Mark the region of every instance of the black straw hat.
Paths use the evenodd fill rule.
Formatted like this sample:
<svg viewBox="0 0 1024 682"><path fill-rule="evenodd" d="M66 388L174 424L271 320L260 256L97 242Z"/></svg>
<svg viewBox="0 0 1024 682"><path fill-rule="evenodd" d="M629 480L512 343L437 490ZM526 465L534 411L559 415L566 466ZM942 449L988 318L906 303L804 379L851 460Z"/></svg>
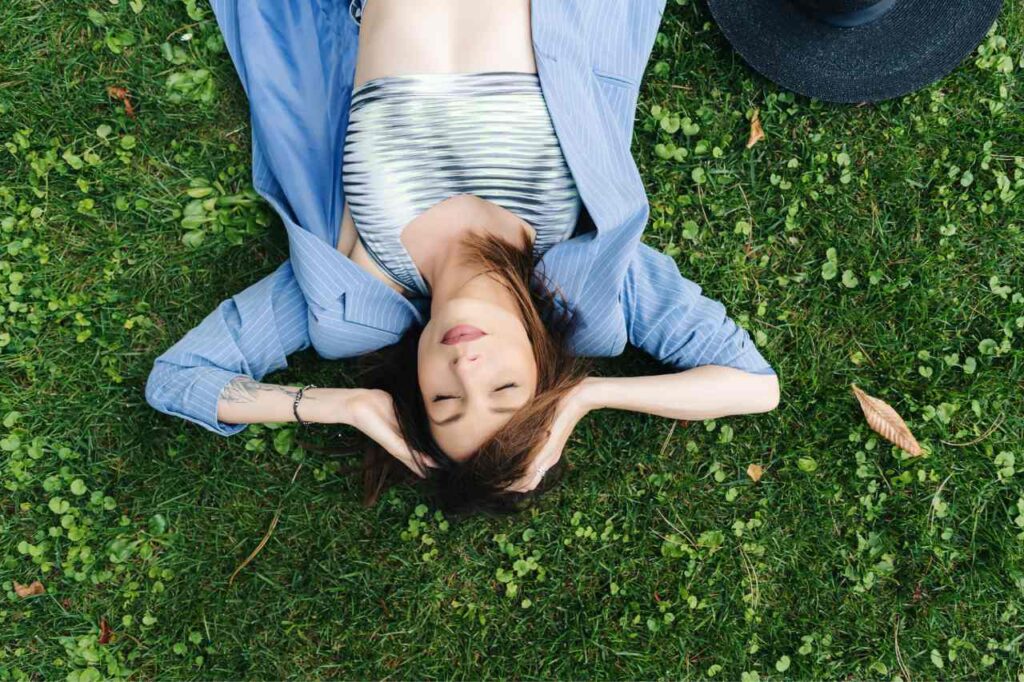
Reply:
<svg viewBox="0 0 1024 682"><path fill-rule="evenodd" d="M848 103L883 100L907 94L947 75L980 43L998 15L1003 0L708 0L711 12L732 46L756 71L787 89L826 101Z"/></svg>

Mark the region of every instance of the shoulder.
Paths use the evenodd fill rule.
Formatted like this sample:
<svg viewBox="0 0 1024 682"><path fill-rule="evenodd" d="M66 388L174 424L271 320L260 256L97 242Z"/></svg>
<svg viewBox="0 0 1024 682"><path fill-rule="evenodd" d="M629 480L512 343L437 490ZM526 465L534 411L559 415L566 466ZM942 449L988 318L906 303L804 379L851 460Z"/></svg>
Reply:
<svg viewBox="0 0 1024 682"><path fill-rule="evenodd" d="M679 319L679 312L685 310L696 312L694 303L701 299L702 288L696 283L683 277L674 259L641 243L630 249L624 248L613 250L616 259L606 258L602 265L600 255L588 269L588 275L569 304L576 324L573 335L573 345L582 355L611 356L621 354L627 343L637 344L655 334L665 333L669 327L675 328L696 321L692 315L686 320Z"/></svg>
<svg viewBox="0 0 1024 682"><path fill-rule="evenodd" d="M570 319L569 340L573 354L582 356L609 357L623 353L627 338L622 298L624 274L621 262L626 254L619 250L612 259L602 259L603 249L596 248L596 244L589 242L577 244L574 250L568 242L556 258L544 259L543 281L549 290L556 293L560 308Z"/></svg>

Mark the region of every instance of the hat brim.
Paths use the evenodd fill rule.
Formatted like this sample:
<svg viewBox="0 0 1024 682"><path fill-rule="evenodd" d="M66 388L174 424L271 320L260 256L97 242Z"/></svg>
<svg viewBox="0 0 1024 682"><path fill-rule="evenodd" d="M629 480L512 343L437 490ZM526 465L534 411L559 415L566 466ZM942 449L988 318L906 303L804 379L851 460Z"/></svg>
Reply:
<svg viewBox="0 0 1024 682"><path fill-rule="evenodd" d="M769 79L790 90L825 101L846 103L875 102L907 94L938 80L952 71L978 46L999 14L1003 0L899 0L889 12L869 24L851 28L840 28L813 17L791 0L708 0L711 12L729 42L751 67Z"/></svg>

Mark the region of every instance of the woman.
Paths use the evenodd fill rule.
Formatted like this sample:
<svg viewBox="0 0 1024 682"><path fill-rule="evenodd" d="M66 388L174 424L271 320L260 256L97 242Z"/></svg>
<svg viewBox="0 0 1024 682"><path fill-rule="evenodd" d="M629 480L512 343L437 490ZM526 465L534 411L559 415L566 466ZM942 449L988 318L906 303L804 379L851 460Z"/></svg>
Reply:
<svg viewBox="0 0 1024 682"><path fill-rule="evenodd" d="M309 0L218 1L212 5L251 103L255 187L279 212L289 236L290 259L275 272L227 301L156 361L145 391L151 406L229 436L249 423L294 421L350 424L421 477L433 467L447 509L505 501L536 486L556 461L576 422L591 409L615 408L689 420L770 411L780 400L776 373L719 303L701 295L699 286L681 276L673 260L638 243L649 212L644 189L629 149L639 82L659 23L665 0L506 0L495 4L466 0ZM352 357L391 347L390 369L370 389L290 388L260 382L263 376L286 365L286 355L311 345L325 358ZM618 355L628 340L677 371L656 376L582 379L573 357Z"/></svg>

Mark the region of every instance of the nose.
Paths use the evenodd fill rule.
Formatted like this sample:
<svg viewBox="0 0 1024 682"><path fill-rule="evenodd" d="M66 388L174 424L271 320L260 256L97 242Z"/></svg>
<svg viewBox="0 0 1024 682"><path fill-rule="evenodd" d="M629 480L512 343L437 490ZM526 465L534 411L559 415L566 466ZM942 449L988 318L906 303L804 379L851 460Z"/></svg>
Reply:
<svg viewBox="0 0 1024 682"><path fill-rule="evenodd" d="M475 351L467 351L460 351L452 360L452 366L456 373L462 373L472 371L481 364L482 353Z"/></svg>

